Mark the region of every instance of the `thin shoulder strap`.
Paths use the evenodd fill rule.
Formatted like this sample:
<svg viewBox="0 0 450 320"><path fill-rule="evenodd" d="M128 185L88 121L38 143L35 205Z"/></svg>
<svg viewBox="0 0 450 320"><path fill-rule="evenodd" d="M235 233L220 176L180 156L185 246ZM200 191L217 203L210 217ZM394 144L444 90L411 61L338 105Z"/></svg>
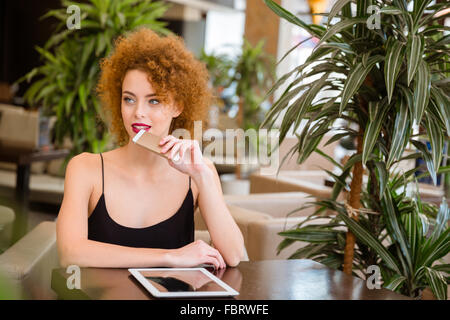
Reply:
<svg viewBox="0 0 450 320"><path fill-rule="evenodd" d="M191 187L191 176L189 176L189 190Z"/></svg>
<svg viewBox="0 0 450 320"><path fill-rule="evenodd" d="M101 160L102 166L102 195L104 192L104 169L103 160L102 153L100 153Z"/></svg>

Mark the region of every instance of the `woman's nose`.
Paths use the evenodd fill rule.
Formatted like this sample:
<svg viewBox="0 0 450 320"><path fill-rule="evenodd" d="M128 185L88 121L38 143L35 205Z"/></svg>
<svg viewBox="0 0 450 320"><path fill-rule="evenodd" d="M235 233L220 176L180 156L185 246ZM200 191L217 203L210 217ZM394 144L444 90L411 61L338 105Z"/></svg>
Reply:
<svg viewBox="0 0 450 320"><path fill-rule="evenodd" d="M135 110L135 116L138 118L142 118L146 115L145 111L145 107L143 103L138 103Z"/></svg>

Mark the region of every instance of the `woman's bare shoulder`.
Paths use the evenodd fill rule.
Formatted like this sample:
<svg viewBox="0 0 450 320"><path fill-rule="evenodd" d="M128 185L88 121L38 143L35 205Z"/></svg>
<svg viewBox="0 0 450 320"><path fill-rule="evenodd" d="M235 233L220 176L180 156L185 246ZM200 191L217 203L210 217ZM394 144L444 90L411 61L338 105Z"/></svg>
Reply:
<svg viewBox="0 0 450 320"><path fill-rule="evenodd" d="M68 166L71 165L77 168L78 169L82 169L82 168L86 169L93 166L94 164L95 158L100 164L100 156L101 155L88 152L83 152L79 154L71 158L71 159L68 164Z"/></svg>
<svg viewBox="0 0 450 320"><path fill-rule="evenodd" d="M103 157L103 162L108 161L115 158L116 153L117 149L116 149L105 152L102 152L102 156L98 153L83 152L75 156L69 161L68 166L72 167L74 171L82 171L87 174L91 176L97 172L101 171L101 167L102 159Z"/></svg>
<svg viewBox="0 0 450 320"><path fill-rule="evenodd" d="M86 183L96 178L98 174L101 174L101 159L100 154L87 152L83 152L73 157L72 157L68 163L66 170L66 176L68 175L73 177L76 176L80 179L84 179ZM102 158L105 158L104 154Z"/></svg>

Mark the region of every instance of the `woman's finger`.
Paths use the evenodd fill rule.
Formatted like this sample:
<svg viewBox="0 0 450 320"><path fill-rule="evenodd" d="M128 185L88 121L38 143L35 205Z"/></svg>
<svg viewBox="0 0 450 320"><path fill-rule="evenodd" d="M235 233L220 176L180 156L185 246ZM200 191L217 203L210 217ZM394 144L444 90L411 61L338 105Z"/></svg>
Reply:
<svg viewBox="0 0 450 320"><path fill-rule="evenodd" d="M166 136L160 140L159 144L160 146L165 144L166 142L172 140L170 139L175 139L175 137L171 135L168 135Z"/></svg>
<svg viewBox="0 0 450 320"><path fill-rule="evenodd" d="M195 141L191 144L190 149L190 151L191 155L192 163L197 165L202 163L202 154L200 150L199 149L197 153L196 150L197 149L198 149L196 141Z"/></svg>
<svg viewBox="0 0 450 320"><path fill-rule="evenodd" d="M222 268L225 268L226 266L226 264L222 256L218 250L216 249L215 249L219 260L221 263Z"/></svg>
<svg viewBox="0 0 450 320"><path fill-rule="evenodd" d="M172 139L168 140L162 148L161 151L163 153L165 153L172 148L172 146L178 142L178 140L174 138L175 139Z"/></svg>
<svg viewBox="0 0 450 320"><path fill-rule="evenodd" d="M189 144L185 144L187 143L183 144L179 151L180 159L184 159L183 158L185 154L187 149L189 149L190 145L189 147ZM190 162L190 159L189 160Z"/></svg>
<svg viewBox="0 0 450 320"><path fill-rule="evenodd" d="M203 262L200 263L206 263L214 265L214 266L216 270L220 268L220 263L218 259L216 257L212 256L205 256L205 258Z"/></svg>
<svg viewBox="0 0 450 320"><path fill-rule="evenodd" d="M178 155L178 159L175 158L175 154L176 155L178 151L181 147L183 143L184 142L177 142L172 148L170 154L169 159L171 159L175 162L179 161L181 159Z"/></svg>
<svg viewBox="0 0 450 320"><path fill-rule="evenodd" d="M225 262L223 258L218 250L212 247L210 247L211 249L209 255L216 257L220 263L220 267L223 268L226 266Z"/></svg>

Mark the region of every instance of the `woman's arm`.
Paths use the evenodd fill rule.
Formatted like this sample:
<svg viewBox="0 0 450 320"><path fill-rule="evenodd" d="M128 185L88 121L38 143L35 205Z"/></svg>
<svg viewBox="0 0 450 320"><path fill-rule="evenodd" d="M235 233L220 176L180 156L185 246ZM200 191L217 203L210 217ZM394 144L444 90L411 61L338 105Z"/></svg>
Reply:
<svg viewBox="0 0 450 320"><path fill-rule="evenodd" d="M162 147L161 152L167 155L170 165L180 171L191 176L199 189L198 202L201 213L210 234L212 242L219 251L226 263L231 266L235 266L241 261L244 256L244 240L241 232L230 213L225 203L222 192L219 177L214 165L209 159L203 157L197 140L181 140L169 135L161 139L160 144ZM179 154L178 160L174 160L177 153Z"/></svg>
<svg viewBox="0 0 450 320"><path fill-rule="evenodd" d="M64 188L64 196L57 220L57 244L60 263L63 267L73 264L83 267L87 266L92 267L139 267L162 266L168 262L166 260L167 250L139 248L132 248L104 243L96 241L88 240L88 206L89 200L94 184L94 178L99 176L93 173L97 167L93 162L92 156L88 153L83 153L76 156L70 160L66 169Z"/></svg>
<svg viewBox="0 0 450 320"><path fill-rule="evenodd" d="M234 220L225 203L218 174L214 165L209 159L203 158L207 166L198 175L192 176L199 190L198 203L200 211L210 233L212 242L222 255L226 263L230 266L236 266L242 259L244 255L244 242L242 233Z"/></svg>
<svg viewBox="0 0 450 320"><path fill-rule="evenodd" d="M188 248L172 250L145 248L135 248L99 242L88 239L88 205L94 182L98 175L93 173L97 166L93 161L92 155L88 153L82 153L69 161L66 171L64 189L64 196L57 220L57 244L60 263L63 268L73 264L82 267L115 267L119 268L138 267L151 267L155 266L166 267L189 267L205 263L212 263L218 268L220 264L219 260L214 257L213 248L209 248L206 244L198 241L191 244Z"/></svg>

